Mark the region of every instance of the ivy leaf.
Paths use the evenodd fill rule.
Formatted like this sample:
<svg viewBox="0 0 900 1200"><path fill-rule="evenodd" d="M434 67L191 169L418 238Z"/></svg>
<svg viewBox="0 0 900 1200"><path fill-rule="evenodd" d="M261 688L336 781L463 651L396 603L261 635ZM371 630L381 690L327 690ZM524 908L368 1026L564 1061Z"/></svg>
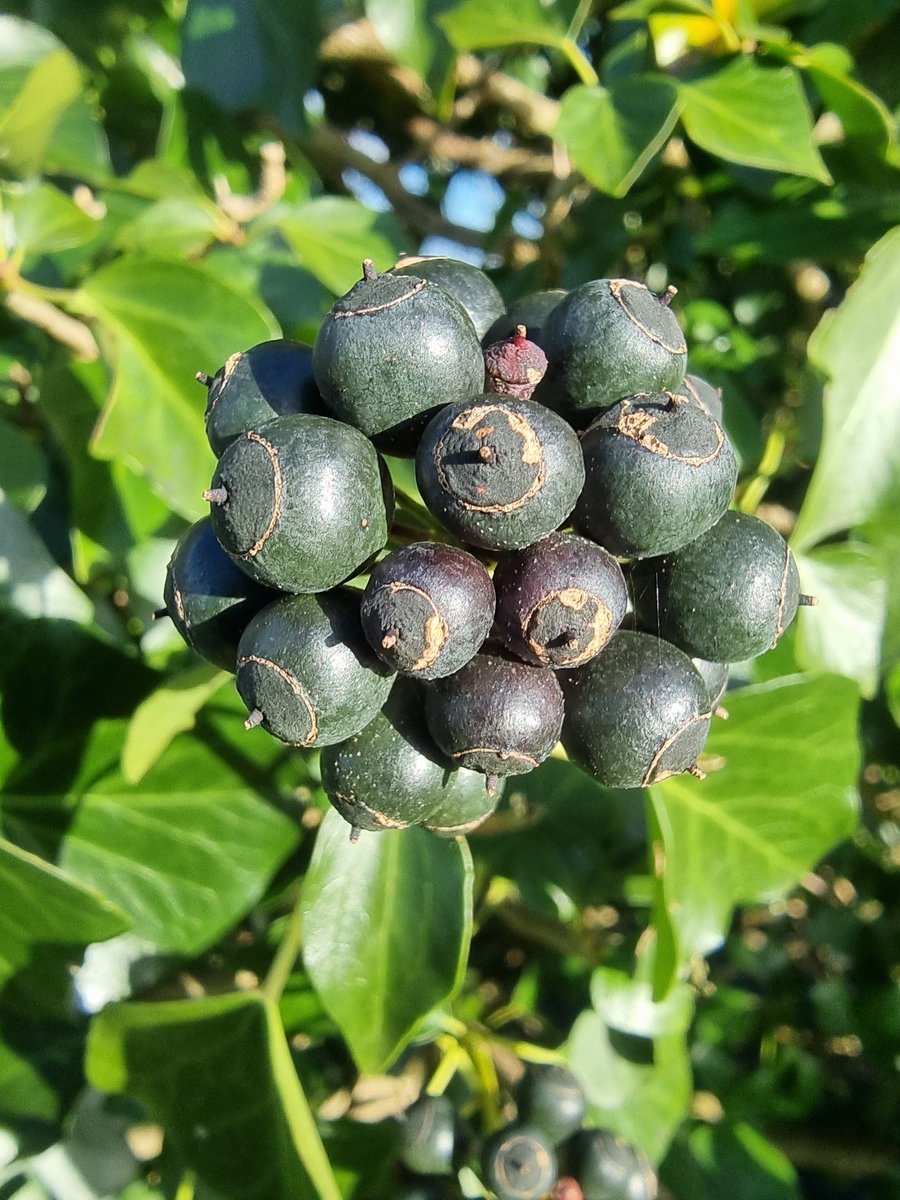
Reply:
<svg viewBox="0 0 900 1200"><path fill-rule="evenodd" d="M824 398L824 431L819 456L791 539L794 549L802 552L830 535L860 525L879 510L900 485L900 393L896 385L900 346L900 316L895 299L900 292L900 229L893 230L870 250L859 276L837 310L826 312L809 342L810 361L828 377Z"/></svg>
<svg viewBox="0 0 900 1200"><path fill-rule="evenodd" d="M5 168L25 179L37 173L43 163L52 136L63 113L81 94L81 79L77 62L69 52L61 48L49 53L33 66L15 96L0 117L0 160ZM0 18L0 41L6 31L9 18Z"/></svg>
<svg viewBox="0 0 900 1200"><path fill-rule="evenodd" d="M669 80L656 76L629 76L629 78L608 88L579 85L569 88L563 97L555 136L567 149L577 167L588 180L601 190L617 197L625 196L653 157L665 143L677 120L679 105L677 88Z"/></svg>
<svg viewBox="0 0 900 1200"><path fill-rule="evenodd" d="M0 565L0 601L28 617L53 617L66 618L81 623L89 622L93 614L93 606L88 598L54 560L26 516L14 507L0 489Z"/></svg>
<svg viewBox="0 0 900 1200"><path fill-rule="evenodd" d="M709 953L723 942L735 904L769 899L795 886L829 848L851 834L857 819L856 780L860 763L856 729L859 694L855 684L834 675L816 678L794 677L728 693L729 722L716 722L703 759L709 772L702 783L684 775L669 779L650 790L661 835L661 882L666 909L680 945L681 960Z"/></svg>
<svg viewBox="0 0 900 1200"><path fill-rule="evenodd" d="M198 1177L225 1200L248 1200L251 1196L273 1200L340 1200L340 1194L290 1054L275 1005L256 992L165 1003L128 1003L109 1006L92 1021L85 1066L90 1083L103 1091L128 1094L139 1100L164 1127L174 1149Z"/></svg>
<svg viewBox="0 0 900 1200"><path fill-rule="evenodd" d="M278 335L277 324L262 304L241 295L199 267L181 262L122 258L89 276L74 301L80 310L100 320L108 339L115 371L108 399L93 439L92 451L100 458L123 461L135 472L146 476L152 487L181 515L196 520L207 509L200 496L212 473L214 460L206 439L203 421L205 394L193 377L198 370L213 372L233 353Z"/></svg>
<svg viewBox="0 0 900 1200"><path fill-rule="evenodd" d="M464 0L451 10L438 18L438 23L443 29L456 49L463 52L511 45L532 44L557 47L564 39L568 23L558 3L542 4L540 0L522 0L513 6L503 0Z"/></svg>
<svg viewBox="0 0 900 1200"><path fill-rule="evenodd" d="M460 984L467 959L472 923L472 860L465 840L444 841L418 828L384 832L364 832L356 845L350 842L348 824L332 809L322 823L303 889L304 960L308 972L324 1006L340 1028L361 1071L373 1073L386 1069L410 1038L421 1018L451 995Z"/></svg>
<svg viewBox="0 0 900 1200"><path fill-rule="evenodd" d="M831 182L831 178L814 144L812 119L798 72L791 66L770 67L761 65L749 55L741 55L723 66L692 80L683 80L678 84L683 107L682 119L686 132L696 144L710 153L728 161L763 169L810 177L825 183Z"/></svg>

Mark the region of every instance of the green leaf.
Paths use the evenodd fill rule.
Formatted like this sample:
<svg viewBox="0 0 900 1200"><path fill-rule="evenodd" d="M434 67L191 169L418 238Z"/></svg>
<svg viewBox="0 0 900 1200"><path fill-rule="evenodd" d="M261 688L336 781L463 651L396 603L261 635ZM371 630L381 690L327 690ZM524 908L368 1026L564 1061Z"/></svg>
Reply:
<svg viewBox="0 0 900 1200"><path fill-rule="evenodd" d="M29 436L9 421L0 417L0 487L9 501L26 514L33 512L46 494L47 484L47 465L45 457L34 438Z"/></svg>
<svg viewBox="0 0 900 1200"><path fill-rule="evenodd" d="M639 1039L646 1044L642 1053L632 1040L620 1038L598 1011L586 1011L576 1019L567 1045L570 1065L582 1084L592 1113L598 1124L613 1131L644 1150L655 1163L662 1159L675 1132L688 1112L692 1090L691 1069L684 1032L667 1033L651 1039Z"/></svg>
<svg viewBox="0 0 900 1200"><path fill-rule="evenodd" d="M682 960L711 952L723 941L735 904L771 899L797 884L827 850L852 833L857 817L856 780L860 763L856 729L859 695L854 684L837 676L794 677L728 693L729 722L715 722L703 761L709 773L702 783L684 775L669 779L650 790L662 837L662 882L668 914L678 935Z"/></svg>
<svg viewBox="0 0 900 1200"><path fill-rule="evenodd" d="M29 840L50 852L56 846L56 861L73 877L103 893L130 917L134 934L160 953L198 954L218 939L256 902L297 839L296 825L259 796L255 777L244 779L239 758L232 766L194 737L179 737L138 786L129 787L116 768L122 746L123 722L98 725L86 750L80 776L61 793L40 791L43 775L36 770L18 792L9 788L2 802L3 825L21 844Z"/></svg>
<svg viewBox="0 0 900 1200"><path fill-rule="evenodd" d="M303 101L305 91L315 85L317 74L317 51L320 32L317 3L307 0L189 0L182 28L182 64L188 83L209 97L227 113L236 113L258 108L272 115L288 131L297 135L305 125Z"/></svg>
<svg viewBox="0 0 900 1200"><path fill-rule="evenodd" d="M693 1015L693 1004L688 987L674 987L662 1001L654 1001L650 983L612 968L598 968L591 978L591 996L593 1008L604 1020L609 1027L638 1037L653 1038L669 1034L686 1034Z"/></svg>
<svg viewBox="0 0 900 1200"><path fill-rule="evenodd" d="M884 565L879 555L862 543L822 546L805 555L798 555L797 560L804 591L817 597L818 607L802 609L798 616L794 653L798 663L804 670L833 672L857 681L864 696L871 698L877 689L880 672L881 646L885 622L888 589Z"/></svg>
<svg viewBox="0 0 900 1200"><path fill-rule="evenodd" d="M466 964L472 924L472 862L465 840L444 841L418 828L385 832L364 832L356 845L350 842L348 824L332 809L322 823L303 890L304 961L324 1006L340 1028L361 1071L384 1071L411 1037L420 1019L457 990Z"/></svg>
<svg viewBox="0 0 900 1200"><path fill-rule="evenodd" d="M435 60L441 61L449 51L446 40L436 22L441 12L449 7L448 0L365 0L365 13L382 45L401 63L411 68L426 79Z"/></svg>
<svg viewBox="0 0 900 1200"><path fill-rule="evenodd" d="M457 50L466 51L527 44L558 46L565 36L568 23L558 3L542 4L540 0L521 0L514 7L502 0L463 0L453 8L439 17L437 21Z"/></svg>
<svg viewBox="0 0 900 1200"><path fill-rule="evenodd" d="M750 56L742 55L715 70L694 80L682 80L678 84L683 107L682 119L686 132L696 144L712 154L729 161L759 168L810 177L829 184L831 178L814 144L812 119L798 72L790 66L774 67L762 66Z"/></svg>
<svg viewBox="0 0 900 1200"><path fill-rule="evenodd" d="M893 667L886 680L885 688L889 710L896 725L900 728L900 663Z"/></svg>
<svg viewBox="0 0 900 1200"><path fill-rule="evenodd" d="M659 76L636 75L608 88L575 85L564 94L555 136L565 146L579 170L598 188L615 196L624 196L668 138L677 120L679 105L677 89L673 83Z"/></svg>
<svg viewBox="0 0 900 1200"><path fill-rule="evenodd" d="M304 1200L308 1197L340 1200L340 1195L292 1060L275 1007L255 992L164 1003L119 1004L109 1007L92 1021L85 1067L91 1084L105 1092L124 1092L140 1101L164 1127L174 1149L198 1178L227 1200Z"/></svg>
<svg viewBox="0 0 900 1200"><path fill-rule="evenodd" d="M802 1194L794 1169L786 1155L749 1125L739 1122L695 1126L676 1142L666 1162L665 1180L678 1196L689 1196L693 1200L720 1200L726 1192L731 1200L800 1200Z"/></svg>
<svg viewBox="0 0 900 1200"><path fill-rule="evenodd" d="M26 178L38 172L43 162L54 131L63 113L81 94L81 79L77 62L67 50L60 49L47 54L30 71L12 102L0 116L0 162L2 169ZM4 30L0 26L0 39Z"/></svg>
<svg viewBox="0 0 900 1200"><path fill-rule="evenodd" d="M362 261L371 257L379 271L387 270L395 262L404 243L404 237L393 216L372 212L354 199L326 195L295 206L279 205L260 222L259 228L277 227L304 267L336 294L342 294L362 277Z"/></svg>
<svg viewBox="0 0 900 1200"><path fill-rule="evenodd" d="M196 520L207 509L200 496L211 475L215 463L206 439L203 421L206 394L193 378L198 369L212 373L233 353L278 335L277 325L264 306L241 295L199 267L176 261L137 260L125 258L103 267L88 278L77 296L76 305L99 320L112 342L115 373L106 407L94 435L93 450L102 459L121 460L135 472L145 475L153 488L181 515Z"/></svg>
<svg viewBox="0 0 900 1200"><path fill-rule="evenodd" d="M83 623L89 622L93 614L93 606L88 598L56 563L25 515L15 508L0 489L0 607L6 605L28 617L60 617Z"/></svg>
<svg viewBox="0 0 900 1200"><path fill-rule="evenodd" d="M178 734L193 729L200 708L232 677L227 673L205 662L172 677L138 706L129 724L121 756L122 775L128 784L137 784L157 761Z"/></svg>
<svg viewBox="0 0 900 1200"><path fill-rule="evenodd" d="M860 525L880 508L900 485L900 396L896 384L900 360L900 319L896 299L900 291L900 227L885 236L868 254L861 272L837 310L826 312L809 342L809 360L828 377L824 398L824 431L818 459L791 541L796 550L805 550L834 533Z"/></svg>
<svg viewBox="0 0 900 1200"><path fill-rule="evenodd" d="M228 220L212 201L202 195L192 196L166 197L147 207L118 231L115 241L116 248L124 252L152 257L193 258L203 253L213 242L229 233L230 225Z"/></svg>
<svg viewBox="0 0 900 1200"><path fill-rule="evenodd" d="M895 139L895 126L889 111L881 99L851 76L852 60L844 47L834 44L822 43L808 48L799 49L793 58L794 64L804 70L813 81L826 108L838 115L847 141L864 145L873 153L882 157Z"/></svg>
<svg viewBox="0 0 900 1200"><path fill-rule="evenodd" d="M43 944L51 944L70 949L109 938L126 930L130 924L125 913L97 891L34 855L23 850L4 839L0 839L0 985L29 963L35 948Z"/></svg>
<svg viewBox="0 0 900 1200"><path fill-rule="evenodd" d="M8 206L13 222L14 244L27 255L42 255L82 245L92 239L98 232L99 222L80 208L64 193L50 184L43 183L36 187L10 197Z"/></svg>

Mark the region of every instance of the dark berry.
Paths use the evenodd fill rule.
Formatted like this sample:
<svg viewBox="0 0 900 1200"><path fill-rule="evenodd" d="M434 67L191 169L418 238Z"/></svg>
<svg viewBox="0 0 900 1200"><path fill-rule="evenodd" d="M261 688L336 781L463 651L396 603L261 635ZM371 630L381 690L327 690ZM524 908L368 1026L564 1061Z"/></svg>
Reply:
<svg viewBox="0 0 900 1200"><path fill-rule="evenodd" d="M517 399L529 399L546 372L547 358L542 349L526 336L526 327L520 324L510 337L492 344L486 348L484 353L485 369L485 391L490 394L511 396Z"/></svg>
<svg viewBox="0 0 900 1200"><path fill-rule="evenodd" d="M480 789L466 789L465 794L449 794L422 824L428 831L445 838L452 838L468 834L479 828L495 811L503 793L505 780L495 776L486 780L483 774L476 773L481 783ZM460 768L460 775L467 769Z"/></svg>
<svg viewBox="0 0 900 1200"><path fill-rule="evenodd" d="M738 468L732 448L721 427L714 420L676 394L658 393L629 397L600 415L585 432L581 441L587 480L572 517L577 529L615 554L640 557L662 554L685 545L717 521L726 510L734 492Z"/></svg>
<svg viewBox="0 0 900 1200"><path fill-rule="evenodd" d="M590 1130L577 1135L573 1148L573 1172L579 1180L585 1200L654 1200L657 1195L657 1177L645 1154L611 1132L603 1130Z"/></svg>
<svg viewBox="0 0 900 1200"><path fill-rule="evenodd" d="M799 577L794 557L781 535L757 517L732 511L692 542L673 553L640 564L633 571L636 614L642 627L656 631L691 655L715 662L736 662L758 655L773 647L794 618L799 603L811 601L799 594Z"/></svg>
<svg viewBox="0 0 900 1200"><path fill-rule="evenodd" d="M219 457L230 443L243 434L277 417L299 412L325 415L325 410L312 372L312 348L291 341L280 339L258 344L249 350L232 355L212 378L198 373L197 378L208 386L205 420L207 436L214 453Z"/></svg>
<svg viewBox="0 0 900 1200"><path fill-rule="evenodd" d="M496 632L506 646L529 663L556 668L574 668L591 659L602 650L622 621L627 607L627 590L620 564L600 546L574 534L552 533L528 547L502 556L494 573L494 585L497 597Z"/></svg>
<svg viewBox="0 0 900 1200"><path fill-rule="evenodd" d="M483 337L483 346L487 346L510 337L515 333L517 326L524 325L528 332L529 339L542 346L543 328L551 312L568 293L562 289L551 289L526 294L511 303L506 314L497 318Z"/></svg>
<svg viewBox="0 0 900 1200"><path fill-rule="evenodd" d="M693 771L708 734L711 717L707 687L688 657L674 646L649 634L619 631L601 655L577 670L559 673L565 694L566 714L561 740L570 758L607 787L642 787L685 771Z"/></svg>
<svg viewBox="0 0 900 1200"><path fill-rule="evenodd" d="M727 711L720 707L722 700L727 689L729 677L729 668L727 664L707 661L693 656L692 661L705 683L710 697L710 707L714 715L727 718Z"/></svg>
<svg viewBox="0 0 900 1200"><path fill-rule="evenodd" d="M352 737L324 749L321 758L322 785L332 804L355 829L375 830L398 829L423 822L442 805L484 804L485 777L473 771L456 767L434 744L424 720L424 701L418 685L410 681L398 680L381 712Z"/></svg>
<svg viewBox="0 0 900 1200"><path fill-rule="evenodd" d="M453 1173L453 1160L456 1147L456 1115L452 1102L445 1096L434 1097L423 1095L406 1111L402 1119L400 1143L400 1160L409 1170L422 1175L448 1175Z"/></svg>
<svg viewBox="0 0 900 1200"><path fill-rule="evenodd" d="M239 438L228 447L221 458L206 498L210 500L213 526L223 548L247 575L280 590L300 593L326 590L347 579L384 546L388 535L392 504L388 477L373 446L358 430L328 417L301 414L279 418Z"/></svg>
<svg viewBox="0 0 900 1200"><path fill-rule="evenodd" d="M228 671L235 672L238 642L250 619L263 607L275 598L275 592L256 583L237 567L221 548L216 538L209 518L205 518L192 526L180 539L168 564L164 590L165 610L186 643L204 659Z"/></svg>
<svg viewBox="0 0 900 1200"><path fill-rule="evenodd" d="M464 541L483 548L501 550L524 547L558 527L569 515L584 483L584 464L576 433L560 417L533 401L484 395L465 403L448 406L428 424L416 455L416 472L420 491L431 512Z"/></svg>
<svg viewBox="0 0 900 1200"><path fill-rule="evenodd" d="M426 719L434 740L457 764L498 777L530 771L548 756L558 741L563 715L563 695L554 672L524 664L501 655L481 653L477 655L457 673L428 685L426 696Z"/></svg>
<svg viewBox="0 0 900 1200"><path fill-rule="evenodd" d="M314 348L314 370L324 401L332 413L395 452L411 452L422 428L435 409L482 391L484 370L480 341L465 310L454 297L438 285L408 274L376 274L368 262L365 277L334 305L319 329Z"/></svg>
<svg viewBox="0 0 900 1200"><path fill-rule="evenodd" d="M452 673L469 661L481 646L490 629L495 607L494 589L487 571L473 556L460 549L436 542L421 542L394 551L373 568L360 606L364 632L376 654L394 669L425 679L435 679Z"/></svg>
<svg viewBox="0 0 900 1200"><path fill-rule="evenodd" d="M485 273L470 263L443 256L403 256L391 270L390 274L409 275L425 279L445 289L460 303L469 316L479 338L483 337L489 326L505 312L504 302L497 288Z"/></svg>
<svg viewBox="0 0 900 1200"><path fill-rule="evenodd" d="M359 619L359 593L350 589L339 589L325 593L282 597L261 610L246 628L238 648L237 689L251 713L247 726L259 724L282 741L304 747L332 745L354 735L373 719L387 699L395 676L374 656L364 638Z"/></svg>
<svg viewBox="0 0 900 1200"><path fill-rule="evenodd" d="M679 388L679 392L687 396L690 402L721 424L723 415L722 391L698 376L691 374L686 374Z"/></svg>
<svg viewBox="0 0 900 1200"><path fill-rule="evenodd" d="M482 1165L485 1182L499 1200L540 1200L554 1187L558 1172L556 1156L551 1142L541 1130L518 1125L511 1125L495 1134L486 1144L482 1154Z"/></svg>
<svg viewBox="0 0 900 1200"><path fill-rule="evenodd" d="M582 1126L586 1110L586 1101L584 1093L577 1079L569 1069L561 1065L529 1066L516 1095L519 1121L540 1128L556 1146Z"/></svg>
<svg viewBox="0 0 900 1200"><path fill-rule="evenodd" d="M669 292L661 299L639 282L627 279L601 279L585 283L568 294L551 312L540 339L551 366L537 396L559 407L578 410L604 408L636 393L676 389L683 379L688 351L680 326L668 306Z"/></svg>

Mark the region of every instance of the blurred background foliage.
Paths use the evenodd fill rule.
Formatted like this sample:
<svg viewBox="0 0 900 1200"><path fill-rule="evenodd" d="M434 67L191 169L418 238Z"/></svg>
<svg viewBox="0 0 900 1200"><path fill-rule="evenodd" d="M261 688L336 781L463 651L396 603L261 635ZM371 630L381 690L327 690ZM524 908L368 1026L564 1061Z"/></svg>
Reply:
<svg viewBox="0 0 900 1200"><path fill-rule="evenodd" d="M474 1125L497 1123L521 1063L562 1046L587 1087L594 1116L649 1151L667 1196L883 1200L900 1195L896 1138L900 1015L897 902L900 684L900 273L898 0L138 0L12 0L0 16L0 773L0 1197L139 1200L399 1194L392 1121L437 1067ZM314 762L244 730L227 676L192 660L166 622L152 622L174 540L199 515L212 464L194 372L213 371L234 351L281 334L307 342L367 256L386 269L402 250L460 256L487 269L507 298L611 274L640 277L657 291L675 283L693 369L725 390L725 421L743 466L737 502L791 537L806 589L820 597L770 655L733 673L732 720L710 740L707 782L672 780L648 795L606 792L556 760L524 779L472 847L424 845L410 832L396 853L365 837L351 859L324 813ZM328 936L336 887L344 920L382 911L386 887L406 887L410 904L336 966ZM445 907L426 922L412 886L428 870ZM383 1004L372 1006L372 973L387 981ZM303 909L306 969L295 964ZM482 1194L472 1172L460 1177L466 1196Z"/></svg>

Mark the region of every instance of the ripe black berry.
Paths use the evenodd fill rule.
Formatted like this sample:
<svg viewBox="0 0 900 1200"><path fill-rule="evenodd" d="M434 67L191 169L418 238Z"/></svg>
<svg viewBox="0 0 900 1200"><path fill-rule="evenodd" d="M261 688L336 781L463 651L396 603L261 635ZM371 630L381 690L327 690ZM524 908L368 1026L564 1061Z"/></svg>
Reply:
<svg viewBox="0 0 900 1200"><path fill-rule="evenodd" d="M714 715L727 718L727 711L720 707L722 699L727 689L729 676L729 669L727 664L707 661L693 656L692 662L706 684L710 699L710 708Z"/></svg>
<svg viewBox="0 0 900 1200"><path fill-rule="evenodd" d="M587 479L572 518L577 528L615 554L641 557L662 554L686 544L718 520L728 507L738 475L734 452L721 427L701 410L673 393L655 393L625 398L597 418L581 438Z"/></svg>
<svg viewBox="0 0 900 1200"><path fill-rule="evenodd" d="M674 646L648 634L619 631L600 656L576 670L559 673L566 699L566 715L561 739L570 758L608 787L643 787L680 772L692 771L706 739L710 724L709 697L706 685L688 657Z"/></svg>
<svg viewBox="0 0 900 1200"><path fill-rule="evenodd" d="M470 263L443 256L403 256L391 270L390 274L409 275L425 279L445 289L460 303L469 316L479 338L483 337L487 330L505 311L504 302L497 288L485 273Z"/></svg>
<svg viewBox="0 0 900 1200"><path fill-rule="evenodd" d="M645 1154L611 1132L603 1130L590 1130L577 1135L573 1148L573 1172L579 1180L585 1200L654 1200L657 1195L657 1177Z"/></svg>
<svg viewBox="0 0 900 1200"><path fill-rule="evenodd" d="M481 391L484 371L480 341L464 308L443 288L417 276L401 274L376 275L371 263L366 263L364 279L337 301L319 329L314 348L314 370L324 401L332 413L396 452L409 452L432 410Z"/></svg>
<svg viewBox="0 0 900 1200"><path fill-rule="evenodd" d="M373 568L361 605L361 619L366 636L378 656L396 670L428 680L451 674L471 659L481 646L491 626L495 605L494 589L487 571L473 556L460 549L436 542L421 542L394 551Z"/></svg>
<svg viewBox="0 0 900 1200"><path fill-rule="evenodd" d="M214 453L219 457L230 443L240 436L279 416L302 412L324 415L325 409L313 375L311 348L284 338L259 344L246 351L232 355L213 377L200 374L196 378L208 386L205 420L207 436Z"/></svg>
<svg viewBox="0 0 900 1200"><path fill-rule="evenodd" d="M669 292L661 299L639 282L626 279L600 279L586 283L569 293L551 312L540 339L551 367L537 397L574 410L605 408L635 393L676 389L683 378L688 351L681 328L668 306Z"/></svg>
<svg viewBox="0 0 900 1200"><path fill-rule="evenodd" d="M602 650L624 618L627 602L627 591L623 573L617 561L601 547L580 536L554 532L526 548L501 556L493 578L497 599L496 632L508 648L531 664L570 669L588 661Z"/></svg>
<svg viewBox="0 0 900 1200"><path fill-rule="evenodd" d="M723 411L722 390L714 387L701 377L691 374L686 374L678 391L688 397L689 401L707 414L720 424L722 423Z"/></svg>
<svg viewBox="0 0 900 1200"><path fill-rule="evenodd" d="M570 426L554 413L534 401L486 396L444 408L427 426L416 455L416 475L421 493L430 510L451 530L470 544L490 549L512 549L525 546L555 529L570 514L584 482L584 465L578 438Z"/></svg>
<svg viewBox="0 0 900 1200"><path fill-rule="evenodd" d="M456 1115L452 1102L445 1096L434 1097L423 1095L406 1111L402 1119L400 1143L400 1159L408 1169L422 1175L450 1175L453 1171L453 1161L456 1144Z"/></svg>
<svg viewBox="0 0 900 1200"><path fill-rule="evenodd" d="M551 1142L541 1130L512 1124L494 1135L485 1146L482 1156L482 1164L485 1181L499 1200L541 1200L554 1185L558 1172L557 1160Z"/></svg>
<svg viewBox="0 0 900 1200"><path fill-rule="evenodd" d="M247 627L238 647L237 689L251 713L248 728L258 724L284 742L305 747L326 746L353 736L374 718L386 700L395 677L373 654L364 638L359 619L359 593L347 588L323 593L282 597L261 610Z"/></svg>
<svg viewBox="0 0 900 1200"><path fill-rule="evenodd" d="M563 695L554 672L524 664L501 655L481 653L454 675L430 684L426 694L426 719L433 738L455 763L497 777L530 771L548 756L558 740L563 716Z"/></svg>
<svg viewBox="0 0 900 1200"><path fill-rule="evenodd" d="M530 1066L520 1085L516 1095L519 1119L528 1125L539 1127L556 1146L581 1127L586 1112L586 1101L584 1093L577 1079L569 1069L560 1065Z"/></svg>
<svg viewBox="0 0 900 1200"><path fill-rule="evenodd" d="M205 518L192 526L180 539L168 564L164 590L165 610L186 643L199 655L215 665L231 672L235 672L238 643L250 619L263 607L275 598L275 592L256 583L237 567L221 548L216 538L209 518Z"/></svg>
<svg viewBox="0 0 900 1200"><path fill-rule="evenodd" d="M239 438L228 447L221 458L206 497L212 502L212 523L222 547L248 575L275 588L296 593L324 591L347 579L386 544L392 503L387 474L373 446L358 430L328 417L301 414L279 418Z"/></svg>
<svg viewBox="0 0 900 1200"><path fill-rule="evenodd" d="M658 632L691 655L718 662L737 662L757 655L772 647L794 618L799 603L811 603L810 597L800 597L798 569L787 543L775 530L756 517L732 511L726 513L716 525L676 552L638 565L633 572L636 613L641 626Z"/></svg>
<svg viewBox="0 0 900 1200"><path fill-rule="evenodd" d="M460 789L458 794L449 794L422 823L424 828L440 837L453 838L471 833L482 825L494 812L501 798L506 781L496 777L486 783L483 774L476 773L481 783L481 788L466 789L465 794ZM461 767L458 773L471 773Z"/></svg>
<svg viewBox="0 0 900 1200"><path fill-rule="evenodd" d="M543 329L550 314L568 293L562 289L551 289L526 294L511 303L506 314L497 318L483 337L483 345L487 347L496 342L513 336L518 325L524 325L528 332L529 339L542 346Z"/></svg>

